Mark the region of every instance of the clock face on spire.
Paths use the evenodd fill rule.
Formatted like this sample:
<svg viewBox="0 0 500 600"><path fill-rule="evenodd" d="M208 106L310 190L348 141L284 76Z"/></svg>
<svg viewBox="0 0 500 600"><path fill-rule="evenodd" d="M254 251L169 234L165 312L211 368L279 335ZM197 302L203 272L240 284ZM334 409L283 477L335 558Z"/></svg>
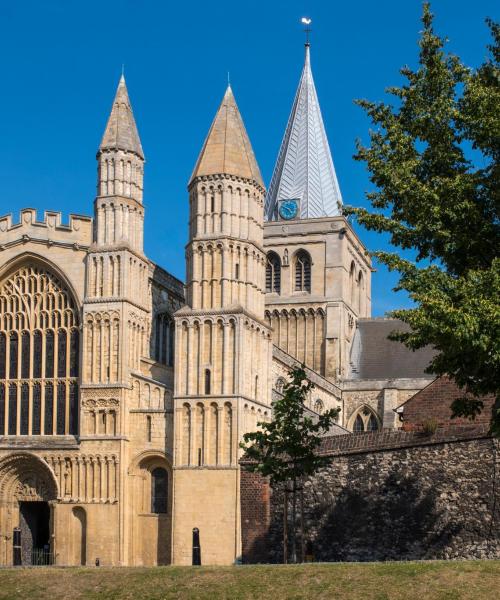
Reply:
<svg viewBox="0 0 500 600"><path fill-rule="evenodd" d="M279 214L282 219L289 220L293 219L297 216L298 212L298 201L295 199L282 200L279 206Z"/></svg>

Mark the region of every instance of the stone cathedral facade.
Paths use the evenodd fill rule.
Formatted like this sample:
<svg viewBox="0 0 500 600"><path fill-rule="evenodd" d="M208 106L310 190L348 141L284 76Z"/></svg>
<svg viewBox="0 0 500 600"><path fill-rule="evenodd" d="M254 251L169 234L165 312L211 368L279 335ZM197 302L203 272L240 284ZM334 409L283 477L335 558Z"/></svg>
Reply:
<svg viewBox="0 0 500 600"><path fill-rule="evenodd" d="M65 224L59 213L46 211L40 220L34 208L0 218L0 565L21 564L120 565L191 564L193 527L200 529L203 564L232 564L241 554L239 440L272 414L272 398L280 394L290 366L303 362L315 386L307 407L314 413L340 405L341 415L335 433L398 427L396 408L430 381L424 374L425 355L407 357L401 348L388 347L386 336L395 323L371 318L371 265L362 242L341 213L341 195L320 111L306 45L306 60L270 186L267 192L231 88L226 91L188 184L189 219L185 284L151 261L144 253L143 151L123 76L120 81L97 157L97 193L92 217L71 215Z"/></svg>

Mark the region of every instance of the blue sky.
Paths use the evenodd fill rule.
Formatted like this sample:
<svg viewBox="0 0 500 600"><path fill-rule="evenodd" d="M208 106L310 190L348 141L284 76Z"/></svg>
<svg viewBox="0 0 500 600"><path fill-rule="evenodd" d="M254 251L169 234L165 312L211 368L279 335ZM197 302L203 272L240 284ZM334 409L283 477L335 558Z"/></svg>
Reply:
<svg viewBox="0 0 500 600"><path fill-rule="evenodd" d="M126 79L147 160L145 182L146 225L145 248L149 257L180 278L184 278L184 249L187 233L187 181L226 85L228 73L266 184L270 178L302 67L304 42L299 19L304 15L312 17L312 67L344 202L355 205L366 205L364 194L370 185L364 165L353 161L355 138L366 139L370 124L361 110L353 104L353 98L384 99L384 87L400 84L399 67L416 63L421 7L420 0L393 0L338 2L323 0L250 1L232 0L171 2L155 0L109 2L63 0L0 2L0 53L2 57L0 99L0 213L17 212L23 207L57 210L91 215L95 192L96 154L124 62ZM484 17L498 18L498 4L492 0L434 0L437 31L450 39L449 48L473 67L483 61L489 39ZM380 267L373 277L373 315L408 304L403 296L390 291L398 279ZM388 247L382 236L357 230L371 250Z"/></svg>

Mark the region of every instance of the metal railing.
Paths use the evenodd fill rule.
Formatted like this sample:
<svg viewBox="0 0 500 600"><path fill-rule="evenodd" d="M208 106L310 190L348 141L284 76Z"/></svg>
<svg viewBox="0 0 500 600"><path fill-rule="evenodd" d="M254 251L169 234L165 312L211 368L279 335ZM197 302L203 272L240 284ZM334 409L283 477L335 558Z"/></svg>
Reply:
<svg viewBox="0 0 500 600"><path fill-rule="evenodd" d="M53 565L55 561L54 560L54 555L49 549L39 548L33 548L31 554L31 566L46 566Z"/></svg>

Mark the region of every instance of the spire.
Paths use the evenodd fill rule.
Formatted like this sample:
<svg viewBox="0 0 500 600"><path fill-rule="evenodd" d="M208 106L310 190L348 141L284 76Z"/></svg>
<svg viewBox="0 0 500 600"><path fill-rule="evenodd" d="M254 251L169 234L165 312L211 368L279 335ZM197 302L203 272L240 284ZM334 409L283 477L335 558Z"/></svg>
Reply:
<svg viewBox="0 0 500 600"><path fill-rule="evenodd" d="M230 85L228 84L225 94L208 134L190 180L190 184L195 178L205 175L225 174L237 176L252 180L264 188L264 186L258 165Z"/></svg>
<svg viewBox="0 0 500 600"><path fill-rule="evenodd" d="M109 150L121 150L134 153L141 158L144 159L143 151L132 110L125 81L124 75L122 73L118 86L112 108L100 146L98 151Z"/></svg>
<svg viewBox="0 0 500 600"><path fill-rule="evenodd" d="M267 221L277 220L280 201L284 199L298 199L300 203L300 218L305 219L339 215L342 199L324 126L310 65L310 43L305 43L305 62L287 126L266 198L265 209L265 217Z"/></svg>

